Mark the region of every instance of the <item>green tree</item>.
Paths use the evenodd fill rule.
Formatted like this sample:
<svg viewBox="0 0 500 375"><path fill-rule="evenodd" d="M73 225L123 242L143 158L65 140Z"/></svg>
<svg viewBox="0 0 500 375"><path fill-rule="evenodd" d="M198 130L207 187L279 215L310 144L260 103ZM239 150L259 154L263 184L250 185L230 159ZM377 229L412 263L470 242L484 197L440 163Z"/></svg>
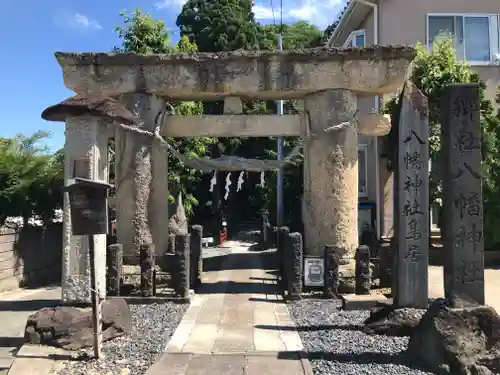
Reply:
<svg viewBox="0 0 500 375"><path fill-rule="evenodd" d="M10 139L0 139L0 224L4 223L5 219L10 216L21 216L25 224L32 215L37 215L47 223L54 215L54 211L62 206L63 166L63 155L61 151L51 156L45 147L39 146L40 142L50 135L45 132L39 131L28 137L20 135Z"/></svg>
<svg viewBox="0 0 500 375"><path fill-rule="evenodd" d="M199 51L204 52L234 51L240 49L253 50L259 47L262 35L259 26L256 22L252 9L252 0L214 0L210 1L200 0L188 0L184 5L176 21L176 25L180 28L181 36L187 36L190 41L197 45Z"/></svg>
<svg viewBox="0 0 500 375"><path fill-rule="evenodd" d="M261 49L272 50L277 48L277 42L276 35L281 32L283 39L283 49L285 50L311 48L320 46L321 44L322 33L318 27L302 20L294 24L290 25L285 24L281 29L281 25L271 24L262 26L263 35L263 39L261 43Z"/></svg>
<svg viewBox="0 0 500 375"><path fill-rule="evenodd" d="M146 55L179 52L197 52L197 47L184 35L176 45L172 44L168 30L165 24L162 20L153 19L150 13L143 13L139 8L130 14L125 11L120 12L123 19L123 26L117 26L116 30L122 42L122 46L113 49L120 52L133 52ZM169 168L168 179L171 192L182 191L184 196L184 205L188 215L193 214L193 207L199 204L193 193L196 184L200 182L201 175L199 171L186 168L174 156L169 153ZM214 143L215 139L207 137L193 138L175 138L169 137L168 142L187 156L194 157L199 157L207 154L209 145ZM185 115L194 115L203 113L203 104L196 102L171 102L170 104L176 114Z"/></svg>

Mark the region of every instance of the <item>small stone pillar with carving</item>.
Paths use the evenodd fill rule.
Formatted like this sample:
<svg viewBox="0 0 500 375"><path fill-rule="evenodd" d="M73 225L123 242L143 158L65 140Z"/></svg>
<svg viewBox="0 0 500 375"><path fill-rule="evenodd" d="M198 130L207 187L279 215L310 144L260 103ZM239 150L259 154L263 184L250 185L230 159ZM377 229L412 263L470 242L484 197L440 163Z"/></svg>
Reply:
<svg viewBox="0 0 500 375"><path fill-rule="evenodd" d="M172 270L172 281L174 288L174 292L179 301L189 302L189 286L190 280L189 276L190 266L190 237L189 233L184 235L177 235L175 245L175 265Z"/></svg>
<svg viewBox="0 0 500 375"><path fill-rule="evenodd" d="M286 237L290 232L290 228L286 226L283 226L278 229L278 245L277 247L279 260L280 270L280 274L282 282L283 288L285 291L287 284L286 270L288 270L287 263L288 265L287 257L285 253L285 245Z"/></svg>
<svg viewBox="0 0 500 375"><path fill-rule="evenodd" d="M287 272L288 293L287 300L297 300L301 298L302 289L303 253L303 248L302 235L296 231L287 235L285 245L285 256L289 258L289 268L286 270Z"/></svg>
<svg viewBox="0 0 500 375"><path fill-rule="evenodd" d="M108 245L107 250L106 258L107 268L106 276L107 280L107 294L110 296L119 296L120 292L123 270L123 248L121 244L116 243Z"/></svg>
<svg viewBox="0 0 500 375"><path fill-rule="evenodd" d="M269 231L269 211L266 209L262 209L260 210L261 220L260 237L259 244L261 249L268 249L270 244Z"/></svg>
<svg viewBox="0 0 500 375"><path fill-rule="evenodd" d="M339 275L339 271L337 262L336 257L336 252L333 246L326 245L324 249L324 276L323 297L328 299L332 299L338 297Z"/></svg>
<svg viewBox="0 0 500 375"><path fill-rule="evenodd" d="M140 247L140 258L141 280L141 295L148 297L153 296L155 293L154 289L155 285L155 246L152 244L141 244Z"/></svg>
<svg viewBox="0 0 500 375"><path fill-rule="evenodd" d="M370 248L365 245L360 245L356 251L356 257L355 255L356 265L355 282L356 294L361 295L370 295L371 283L370 256Z"/></svg>
<svg viewBox="0 0 500 375"><path fill-rule="evenodd" d="M193 290L197 286L202 283L203 266L202 251L202 247L203 227L200 225L193 225L191 227L190 250L191 248L190 263L190 286Z"/></svg>

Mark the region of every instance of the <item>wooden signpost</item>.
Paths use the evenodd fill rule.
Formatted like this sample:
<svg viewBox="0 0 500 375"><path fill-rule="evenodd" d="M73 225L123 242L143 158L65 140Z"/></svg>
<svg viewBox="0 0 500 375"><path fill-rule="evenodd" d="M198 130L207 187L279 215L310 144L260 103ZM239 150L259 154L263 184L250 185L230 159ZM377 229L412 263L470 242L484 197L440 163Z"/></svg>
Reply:
<svg viewBox="0 0 500 375"><path fill-rule="evenodd" d="M94 242L94 235L101 234L108 234L108 214L107 203L108 193L112 185L106 183L80 178L75 178L74 183L65 187L65 191L69 194L71 213L72 231L73 235L80 235L88 237L89 247L92 313L94 332L94 354L96 358L101 358L102 354L102 326L101 303L104 297L99 295L99 291L96 281L96 272Z"/></svg>

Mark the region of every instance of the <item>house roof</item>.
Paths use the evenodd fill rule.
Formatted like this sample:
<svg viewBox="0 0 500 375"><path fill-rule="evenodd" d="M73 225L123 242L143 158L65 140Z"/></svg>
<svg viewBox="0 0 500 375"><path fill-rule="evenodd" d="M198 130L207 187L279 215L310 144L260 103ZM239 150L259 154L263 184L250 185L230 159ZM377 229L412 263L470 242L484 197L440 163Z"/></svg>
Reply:
<svg viewBox="0 0 500 375"><path fill-rule="evenodd" d="M377 0L348 0L348 4L341 15L336 27L326 42L326 46L329 47L337 46L345 41L351 32L355 30L366 18L373 9L369 4L376 4Z"/></svg>

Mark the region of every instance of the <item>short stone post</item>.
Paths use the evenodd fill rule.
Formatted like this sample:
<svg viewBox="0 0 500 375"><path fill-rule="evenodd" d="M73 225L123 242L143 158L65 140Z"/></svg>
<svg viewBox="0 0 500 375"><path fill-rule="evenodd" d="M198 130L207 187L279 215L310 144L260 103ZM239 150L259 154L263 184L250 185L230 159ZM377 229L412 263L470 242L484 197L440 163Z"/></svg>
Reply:
<svg viewBox="0 0 500 375"><path fill-rule="evenodd" d="M444 263L445 297L454 305L459 307L458 302L485 304L484 281L484 251L482 181L481 162L482 158L481 145L480 105L479 88L477 84L456 84L447 87L442 98L441 113L441 145L443 165L443 201L444 229L443 245L447 252Z"/></svg>
<svg viewBox="0 0 500 375"><path fill-rule="evenodd" d="M370 295L371 283L370 256L370 248L365 245L360 245L356 251L355 260L356 260L355 281L355 293L358 295Z"/></svg>
<svg viewBox="0 0 500 375"><path fill-rule="evenodd" d="M287 288L286 273L288 261L288 257L286 256L285 249L285 243L287 235L290 233L290 228L286 226L278 228L278 243L277 245L279 261L280 269L280 273L282 284L284 290Z"/></svg>
<svg viewBox="0 0 500 375"><path fill-rule="evenodd" d="M379 252L379 269L380 287L391 287L392 276L392 266L393 250L391 246L391 243L387 241L383 241L380 245Z"/></svg>
<svg viewBox="0 0 500 375"><path fill-rule="evenodd" d="M190 286L193 290L197 286L202 282L203 267L202 250L202 246L203 228L200 224L191 226L190 249Z"/></svg>
<svg viewBox="0 0 500 375"><path fill-rule="evenodd" d="M335 251L334 246L326 245L324 249L324 275L323 296L324 298L331 299L338 297L339 275L339 270L337 261L336 256L337 252Z"/></svg>
<svg viewBox="0 0 500 375"><path fill-rule="evenodd" d="M120 296L120 291L122 278L123 268L123 246L117 243L115 244L110 244L107 248L106 259L107 273L106 271L107 287L107 294L110 296Z"/></svg>
<svg viewBox="0 0 500 375"><path fill-rule="evenodd" d="M141 289L141 295L147 297L153 296L155 293L154 289L155 279L154 281L155 273L155 248L154 244L141 244L139 249L141 276L140 278L141 282L140 291Z"/></svg>
<svg viewBox="0 0 500 375"><path fill-rule="evenodd" d="M287 300L297 300L301 298L302 288L303 255L303 248L302 235L296 231L287 235L285 247L285 256L289 258L289 268L286 270L288 274L287 278L288 286L288 293Z"/></svg>
<svg viewBox="0 0 500 375"><path fill-rule="evenodd" d="M260 239L260 248L263 249L268 249L269 247L270 240L269 235L269 212L267 209L263 209L260 211L261 217Z"/></svg>
<svg viewBox="0 0 500 375"><path fill-rule="evenodd" d="M428 272L430 216L429 211L429 169L428 114L427 99L411 82L407 82L400 97L399 104L399 113L397 155L397 166L395 180L395 213L394 217L396 242L395 255L396 270L393 295L395 304L400 307L428 308Z"/></svg>
<svg viewBox="0 0 500 375"><path fill-rule="evenodd" d="M172 281L176 297L180 300L188 302L189 298L189 284L190 280L189 276L190 266L190 235L188 234L176 236L175 251L175 257L176 259L174 268L172 271Z"/></svg>

